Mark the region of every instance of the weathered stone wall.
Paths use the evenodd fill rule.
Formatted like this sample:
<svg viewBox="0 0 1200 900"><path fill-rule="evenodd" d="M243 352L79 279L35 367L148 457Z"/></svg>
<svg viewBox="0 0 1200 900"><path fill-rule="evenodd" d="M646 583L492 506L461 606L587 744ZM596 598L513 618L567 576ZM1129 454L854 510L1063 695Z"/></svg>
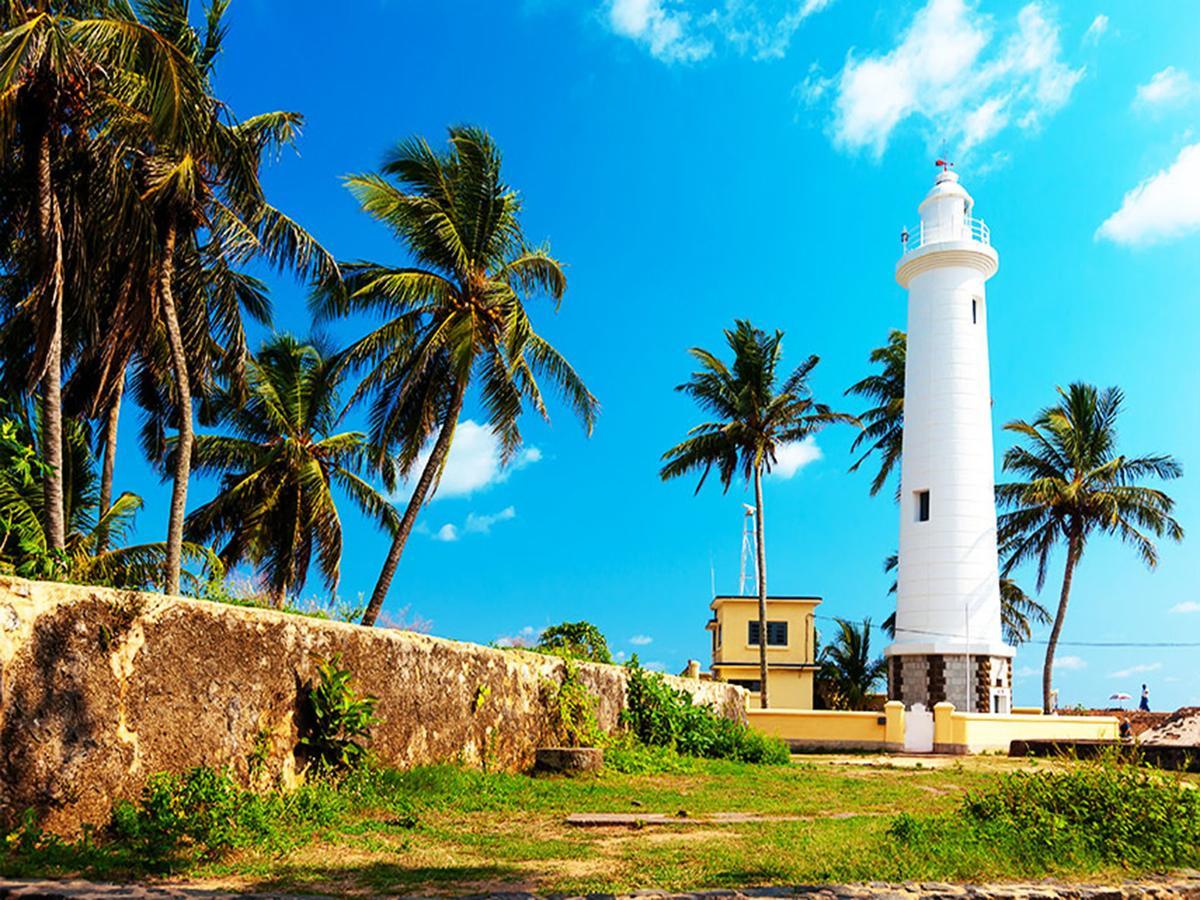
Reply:
<svg viewBox="0 0 1200 900"><path fill-rule="evenodd" d="M377 695L382 722L373 732L372 748L383 763L402 767L451 760L511 770L529 766L537 746L553 741L547 691L561 680L564 664L556 658L519 651L505 651L393 630L371 629L274 612L150 594L32 582L0 577L0 822L10 822L28 808L37 809L48 829L67 833L83 822L104 822L114 798L136 796L148 774L205 765L228 765L249 780L252 756L264 756L258 777L291 779L297 770L295 751L303 694L319 660L340 654L360 690ZM619 667L581 664L580 676L596 697L600 726L612 731L625 701L625 675ZM745 717L745 691L726 684L674 678L672 682L731 717Z"/></svg>

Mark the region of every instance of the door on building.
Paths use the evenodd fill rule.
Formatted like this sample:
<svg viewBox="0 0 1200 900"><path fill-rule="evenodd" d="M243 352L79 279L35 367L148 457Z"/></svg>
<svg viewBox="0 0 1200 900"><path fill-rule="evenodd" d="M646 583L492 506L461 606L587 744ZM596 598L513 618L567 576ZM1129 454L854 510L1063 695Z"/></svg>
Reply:
<svg viewBox="0 0 1200 900"><path fill-rule="evenodd" d="M906 713L905 718L904 751L910 753L931 753L933 749L934 728L933 715L923 704L917 703Z"/></svg>

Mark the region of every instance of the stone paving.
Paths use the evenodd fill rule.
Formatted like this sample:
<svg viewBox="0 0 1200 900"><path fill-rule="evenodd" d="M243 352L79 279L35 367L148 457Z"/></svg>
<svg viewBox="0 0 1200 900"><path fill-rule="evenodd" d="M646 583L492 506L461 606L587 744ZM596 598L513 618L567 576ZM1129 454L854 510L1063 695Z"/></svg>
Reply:
<svg viewBox="0 0 1200 900"><path fill-rule="evenodd" d="M642 891L625 895L593 895L578 900L606 898L662 898L666 900L752 900L756 898L802 898L806 900L1144 900L1200 900L1200 872L1188 872L1174 878L1101 886L1076 885L1046 882L978 885L920 882L893 884L883 882L851 885L813 885L674 893L655 891ZM0 879L0 900L111 900L115 898L134 898L138 900L222 900L240 898L298 897L264 893L233 894L228 892L175 886L154 886L99 884L80 881L20 881ZM485 895L504 900L540 900L538 895L515 892Z"/></svg>

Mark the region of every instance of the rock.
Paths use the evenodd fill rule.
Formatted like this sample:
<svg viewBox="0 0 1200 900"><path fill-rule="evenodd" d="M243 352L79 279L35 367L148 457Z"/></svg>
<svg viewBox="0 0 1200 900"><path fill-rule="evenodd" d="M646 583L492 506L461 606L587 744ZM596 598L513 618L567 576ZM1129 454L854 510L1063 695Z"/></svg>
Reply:
<svg viewBox="0 0 1200 900"><path fill-rule="evenodd" d="M580 748L546 747L537 749L535 755L535 770L542 772L572 774L597 771L603 767L604 757L602 748Z"/></svg>

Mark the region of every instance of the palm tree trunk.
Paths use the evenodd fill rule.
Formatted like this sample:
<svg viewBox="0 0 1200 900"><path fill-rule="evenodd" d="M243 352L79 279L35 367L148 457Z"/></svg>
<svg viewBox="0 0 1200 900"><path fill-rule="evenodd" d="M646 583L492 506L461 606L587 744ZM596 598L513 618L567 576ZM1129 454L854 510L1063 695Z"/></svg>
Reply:
<svg viewBox="0 0 1200 900"><path fill-rule="evenodd" d="M1064 624L1074 572L1080 556L1080 538L1073 532L1068 542L1068 549L1060 598L1051 633L1048 640L1042 678L1043 696L1043 712L1048 715L1052 712L1051 702L1053 667L1056 648Z"/></svg>
<svg viewBox="0 0 1200 900"><path fill-rule="evenodd" d="M767 585L765 560L764 523L761 469L756 468L754 480L756 509L756 547L757 581L760 630L759 634L760 692L761 709L768 709L767 617Z"/></svg>
<svg viewBox="0 0 1200 900"><path fill-rule="evenodd" d="M101 518L109 511L112 502L113 480L118 437L119 416L125 382L125 375L123 370L115 389L115 394L106 414L104 430L104 443L99 497L99 514ZM107 530L103 530L98 536L95 555L100 555L106 551L109 537Z"/></svg>
<svg viewBox="0 0 1200 900"><path fill-rule="evenodd" d="M174 254L177 237L177 224L171 216L166 223L158 287L160 294L177 393L178 413L179 417L173 487L168 528L165 579L164 590L169 594L178 594L180 590L183 530L193 439L192 404L186 357L178 314L173 295Z"/></svg>
<svg viewBox="0 0 1200 900"><path fill-rule="evenodd" d="M63 282L62 242L54 199L51 166L51 138L48 125L44 125L37 141L36 173L38 197L37 220L44 265L45 286L50 290L50 309L42 308L42 315L50 314L51 322L42 378L42 451L46 467L44 478L44 512L47 543L52 551L65 549L62 384Z"/></svg>
<svg viewBox="0 0 1200 900"><path fill-rule="evenodd" d="M458 418L463 406L466 387L465 378L456 388L453 400L429 459L424 467L393 540L370 601L361 621L363 625L370 626L374 625L389 589L400 559L419 512L424 504L435 477L440 470L450 449Z"/></svg>

